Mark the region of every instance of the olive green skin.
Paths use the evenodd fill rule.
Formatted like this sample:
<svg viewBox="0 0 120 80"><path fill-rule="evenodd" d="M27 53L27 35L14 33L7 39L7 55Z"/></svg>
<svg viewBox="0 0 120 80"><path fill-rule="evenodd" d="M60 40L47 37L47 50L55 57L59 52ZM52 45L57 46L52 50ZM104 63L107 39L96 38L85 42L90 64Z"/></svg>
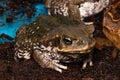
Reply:
<svg viewBox="0 0 120 80"><path fill-rule="evenodd" d="M29 25L25 25L21 26L17 33L15 44L15 59L19 58L30 59L31 56L34 56L33 57L38 64L45 68L50 68L60 72L62 72L61 68L62 69L67 69L67 67L57 63L62 62L74 62L71 60L80 58L80 55L85 55L90 52L94 48L95 42L95 40L92 35L94 31L94 26L92 25L87 26L82 23L79 23L70 18L62 16L59 15L54 17L50 16L46 16L40 15L36 20L36 21ZM84 61L85 65L86 65L87 62L91 62L91 57ZM82 66L85 67L87 66Z"/></svg>

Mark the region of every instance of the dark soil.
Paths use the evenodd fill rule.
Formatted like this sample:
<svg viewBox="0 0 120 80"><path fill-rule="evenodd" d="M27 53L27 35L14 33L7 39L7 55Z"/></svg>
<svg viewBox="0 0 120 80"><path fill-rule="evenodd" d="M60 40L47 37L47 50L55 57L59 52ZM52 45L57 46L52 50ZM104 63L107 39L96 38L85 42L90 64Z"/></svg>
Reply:
<svg viewBox="0 0 120 80"><path fill-rule="evenodd" d="M0 45L0 80L120 80L120 53L118 53L117 58L113 60L111 53L112 53L113 47L107 47L101 50L102 51L95 49L94 50L93 58L94 66L90 67L89 65L84 71L81 67L82 67L82 65L78 63L65 64L63 64L68 66L68 70L63 70L63 73L60 73L50 69L41 68L33 59L20 61L21 62L16 62L14 59L14 52L13 47L14 43L5 43L7 44ZM14 4L14 6L11 6L10 9L12 9L14 12L14 8L15 10L20 7L19 2L23 1L21 0L17 2L13 3L14 1L15 0L11 0L11 3L10 1L9 5L13 5ZM99 30L102 30L101 27L95 27L97 28L101 28L96 30L96 34L94 35L95 37L101 34ZM2 14L3 10L1 7L1 9L0 14ZM27 5L28 1L27 3L28 0L24 0L26 1L25 5ZM18 5L17 8L15 5ZM35 0L30 0L33 1ZM31 3L30 4L31 6Z"/></svg>
<svg viewBox="0 0 120 80"><path fill-rule="evenodd" d="M63 73L60 73L50 69L41 68L36 62L32 59L26 61L24 60L19 62L15 62L14 58L13 45L15 43L7 43L3 45L0 45L0 80L120 80L120 52L118 55L116 59L114 60L112 59L111 52L114 49L111 47L107 47L109 48L104 49L101 51L95 49L93 57L94 65L93 67L87 66L88 67L84 70L81 69L81 64L76 63L66 64L64 64L68 66L68 70L63 70Z"/></svg>

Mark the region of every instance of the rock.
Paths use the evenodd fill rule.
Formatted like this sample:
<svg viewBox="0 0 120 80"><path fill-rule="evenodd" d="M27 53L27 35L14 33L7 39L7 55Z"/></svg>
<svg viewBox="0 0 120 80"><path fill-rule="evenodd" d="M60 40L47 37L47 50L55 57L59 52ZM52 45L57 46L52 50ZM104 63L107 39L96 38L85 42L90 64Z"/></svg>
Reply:
<svg viewBox="0 0 120 80"><path fill-rule="evenodd" d="M113 46L112 42L104 37L105 38L101 37L96 37L95 40L96 38L96 43L95 48L101 50L105 48L106 47L108 47Z"/></svg>
<svg viewBox="0 0 120 80"><path fill-rule="evenodd" d="M116 48L120 50L120 1L118 1L114 3L109 6L104 15L103 24L103 32L108 39L113 43Z"/></svg>

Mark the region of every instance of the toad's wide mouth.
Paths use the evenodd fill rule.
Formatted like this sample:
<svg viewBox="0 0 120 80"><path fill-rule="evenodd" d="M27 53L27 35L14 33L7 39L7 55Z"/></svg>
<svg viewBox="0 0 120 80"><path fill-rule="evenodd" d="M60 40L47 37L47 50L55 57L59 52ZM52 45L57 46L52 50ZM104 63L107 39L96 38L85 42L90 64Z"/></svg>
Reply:
<svg viewBox="0 0 120 80"><path fill-rule="evenodd" d="M82 54L91 52L93 49L93 48L90 49L84 50L80 50L76 51L78 50L73 51L71 50L72 51L68 50L70 51L64 50L66 51L61 51L61 50L57 52L69 53L74 54L74 53L81 54L82 52Z"/></svg>
<svg viewBox="0 0 120 80"><path fill-rule="evenodd" d="M90 43L93 43L91 45L87 45L82 47L74 48L68 48L58 49L58 53L59 52L72 53L70 54L74 53L78 53L81 54L82 52L82 54L91 52L93 49L95 45L96 41L94 40Z"/></svg>
<svg viewBox="0 0 120 80"><path fill-rule="evenodd" d="M88 50L86 50L80 51L75 51L71 52L73 51L69 52L70 53L88 53L92 51L92 49Z"/></svg>

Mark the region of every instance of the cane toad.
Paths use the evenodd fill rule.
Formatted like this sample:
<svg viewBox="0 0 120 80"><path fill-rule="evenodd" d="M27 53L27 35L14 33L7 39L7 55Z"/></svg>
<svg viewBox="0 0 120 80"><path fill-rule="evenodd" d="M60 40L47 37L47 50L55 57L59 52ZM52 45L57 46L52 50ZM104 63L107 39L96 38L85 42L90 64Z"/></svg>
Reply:
<svg viewBox="0 0 120 80"><path fill-rule="evenodd" d="M58 15L59 14L65 16L70 16L72 18L77 21L80 21L80 13L78 8L80 4L81 3L85 1L83 0L44 0L45 5L48 9L48 14L51 15Z"/></svg>
<svg viewBox="0 0 120 80"><path fill-rule="evenodd" d="M79 22L79 21L83 21L85 19L83 18L89 17L96 14L100 12L105 8L107 7L110 1L111 0L44 0L45 5L48 9L48 14L51 15L57 15L59 14L64 16L68 16Z"/></svg>
<svg viewBox="0 0 120 80"><path fill-rule="evenodd" d="M93 25L85 26L87 25L77 23L71 20L70 19L70 18L62 16L59 17L59 16L54 17L50 16L46 16L40 15L35 22L29 25L25 25L21 27L17 33L15 45L15 59L19 58L30 59L30 58L32 55L36 62L44 68L50 68L60 72L62 72L62 69L67 69L67 67L59 63L62 62L66 62L66 63L78 60L80 59L80 55L84 55L89 54L92 50L95 44L95 40L92 35L94 30L94 29ZM90 63L88 64L92 65L91 57L88 57L88 58L84 60L83 68L85 68L87 63Z"/></svg>

